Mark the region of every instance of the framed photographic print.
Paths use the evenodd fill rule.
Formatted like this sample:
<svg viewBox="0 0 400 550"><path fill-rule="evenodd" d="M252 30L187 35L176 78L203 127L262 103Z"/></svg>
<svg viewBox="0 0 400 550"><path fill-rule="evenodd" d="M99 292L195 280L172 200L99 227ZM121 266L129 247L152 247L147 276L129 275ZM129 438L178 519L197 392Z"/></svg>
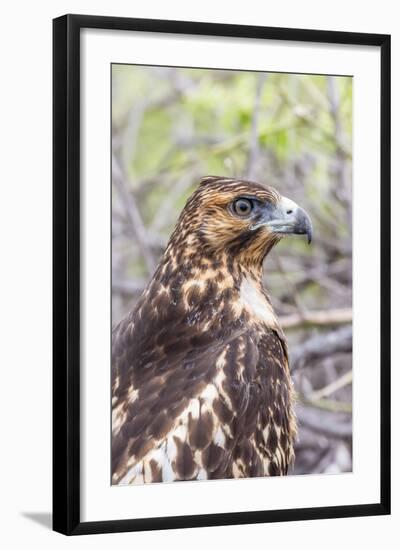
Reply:
<svg viewBox="0 0 400 550"><path fill-rule="evenodd" d="M54 529L67 535L386 514L390 513L390 37L385 35L74 15L54 19Z"/></svg>

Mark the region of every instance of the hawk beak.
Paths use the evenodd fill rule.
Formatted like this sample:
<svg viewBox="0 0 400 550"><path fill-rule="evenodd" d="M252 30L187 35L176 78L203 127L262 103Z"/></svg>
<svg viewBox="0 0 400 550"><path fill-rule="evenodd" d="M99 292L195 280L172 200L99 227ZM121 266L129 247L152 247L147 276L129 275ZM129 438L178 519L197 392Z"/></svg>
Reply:
<svg viewBox="0 0 400 550"><path fill-rule="evenodd" d="M292 227L292 231L289 230L289 233L298 234L303 234L307 235L308 244L310 244L312 240L313 233L313 229L311 220L307 212L299 206L296 212L295 219Z"/></svg>
<svg viewBox="0 0 400 550"><path fill-rule="evenodd" d="M271 232L276 234L285 235L293 234L306 235L309 244L311 243L313 232L312 223L310 217L306 211L300 207L293 201L285 197L282 197L278 204L273 209L268 211L264 220L260 223L256 224L258 227L263 226L268 227Z"/></svg>

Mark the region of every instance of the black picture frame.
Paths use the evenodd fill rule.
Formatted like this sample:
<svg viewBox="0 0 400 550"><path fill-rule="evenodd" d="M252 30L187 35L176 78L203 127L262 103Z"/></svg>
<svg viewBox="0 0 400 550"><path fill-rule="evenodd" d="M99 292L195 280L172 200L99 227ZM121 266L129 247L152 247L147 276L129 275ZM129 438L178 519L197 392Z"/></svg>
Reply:
<svg viewBox="0 0 400 550"><path fill-rule="evenodd" d="M53 520L53 530L70 535L256 523L390 514L390 36L386 35L209 23L78 15L66 15L53 20L53 278ZM381 353L380 388L381 410L380 475L381 493L379 502L368 504L249 512L212 514L90 522L81 522L80 517L80 244L80 31L85 28L110 29L117 30L243 38L251 38L371 46L379 46L381 53L381 134L380 138L381 170L380 174L381 194Z"/></svg>

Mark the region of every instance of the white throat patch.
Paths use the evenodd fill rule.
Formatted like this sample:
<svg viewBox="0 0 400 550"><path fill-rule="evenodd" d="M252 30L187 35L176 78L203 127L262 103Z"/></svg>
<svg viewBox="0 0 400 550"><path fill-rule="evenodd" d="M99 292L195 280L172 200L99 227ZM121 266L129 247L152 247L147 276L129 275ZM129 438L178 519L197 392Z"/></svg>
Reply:
<svg viewBox="0 0 400 550"><path fill-rule="evenodd" d="M244 278L241 284L240 291L240 298L243 305L249 310L251 314L259 320L264 322L267 326L273 327L277 325L277 320L271 306L261 291L253 280L246 278Z"/></svg>

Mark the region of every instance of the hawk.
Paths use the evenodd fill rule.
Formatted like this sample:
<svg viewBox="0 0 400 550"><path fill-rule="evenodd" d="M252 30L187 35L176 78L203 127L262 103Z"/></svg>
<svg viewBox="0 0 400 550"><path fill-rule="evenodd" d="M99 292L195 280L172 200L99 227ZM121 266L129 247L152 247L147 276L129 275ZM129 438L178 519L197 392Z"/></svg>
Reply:
<svg viewBox="0 0 400 550"><path fill-rule="evenodd" d="M186 203L154 275L132 311L112 331L112 484L130 484L171 481L218 479L286 475L294 456L293 446L296 430L293 389L288 363L287 343L262 281L263 260L283 236L290 234L306 234L311 242L312 226L309 215L293 201L280 195L276 189L250 181L213 176L204 178Z"/></svg>

